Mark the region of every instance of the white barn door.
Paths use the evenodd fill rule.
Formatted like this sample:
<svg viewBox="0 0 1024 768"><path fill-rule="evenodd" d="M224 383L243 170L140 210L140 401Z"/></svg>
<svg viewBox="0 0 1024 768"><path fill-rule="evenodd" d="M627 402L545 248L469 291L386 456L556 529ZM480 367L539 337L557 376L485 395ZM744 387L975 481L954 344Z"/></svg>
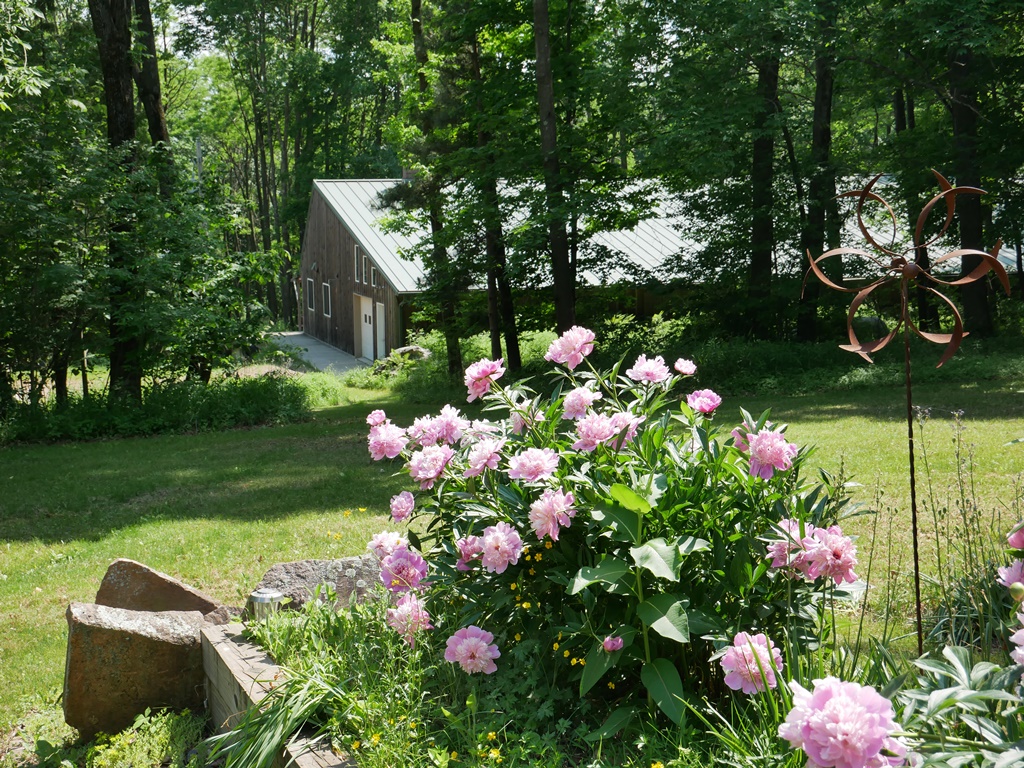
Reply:
<svg viewBox="0 0 1024 768"><path fill-rule="evenodd" d="M375 318L376 328L376 358L378 359L386 357L386 344L385 331L386 327L385 318L385 305L377 301Z"/></svg>
<svg viewBox="0 0 1024 768"><path fill-rule="evenodd" d="M361 318L360 329L360 345L359 356L366 359L373 359L374 326L373 309L373 303L371 298L363 296L357 296L359 304Z"/></svg>

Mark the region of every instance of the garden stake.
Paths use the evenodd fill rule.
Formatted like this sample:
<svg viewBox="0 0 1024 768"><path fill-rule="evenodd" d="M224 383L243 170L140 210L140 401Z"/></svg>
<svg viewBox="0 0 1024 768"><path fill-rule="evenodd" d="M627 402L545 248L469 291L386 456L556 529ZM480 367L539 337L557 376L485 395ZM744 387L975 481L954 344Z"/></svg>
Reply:
<svg viewBox="0 0 1024 768"><path fill-rule="evenodd" d="M984 194L983 190L973 187L953 187L940 173L933 171L941 191L924 206L917 219L912 248L902 252L896 251L897 218L891 206L871 189L883 175L878 173L863 189L844 192L838 197L856 197L857 222L863 236L869 245L888 259L889 263L869 252L855 248L835 248L815 258L808 252L810 267L804 279L804 286L812 271L828 288L855 295L848 312L847 325L849 344L839 347L857 354L871 364L871 354L879 351L891 342L902 327L904 334L908 443L918 653L923 655L923 630L920 576L914 445L910 339L911 331L926 341L945 344L946 348L936 367L940 367L954 355L966 334L960 313L950 300L922 281L948 286L961 286L979 280L992 270L1009 296L1010 286L1006 271L996 258L1003 242L999 240L990 252L973 249L955 249L934 260L935 265L960 257L975 256L980 260L970 273L952 281L939 280L916 262L916 255L942 238L952 222L955 209L955 199L958 194ZM894 328L882 338L862 343L854 332L853 321L858 309L875 289L898 279L900 292L900 316ZM887 274L862 288L848 288L833 282L819 266L825 259L845 254L859 256L874 262ZM922 331L914 323L910 315L909 290L911 284L941 299L951 311L954 323L953 333L945 334ZM888 247L882 246L868 229L863 220L863 207L867 200L880 203L893 222L893 238ZM946 216L940 232L926 242L921 242L924 225L931 211L941 201L945 202ZM911 250L915 254L911 261L907 257Z"/></svg>

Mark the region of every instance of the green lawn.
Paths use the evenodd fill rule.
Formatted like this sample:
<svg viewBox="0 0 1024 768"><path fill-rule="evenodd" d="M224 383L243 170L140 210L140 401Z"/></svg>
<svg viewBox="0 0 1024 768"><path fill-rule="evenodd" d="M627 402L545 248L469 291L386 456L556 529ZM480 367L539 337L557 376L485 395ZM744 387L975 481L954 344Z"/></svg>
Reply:
<svg viewBox="0 0 1024 768"><path fill-rule="evenodd" d="M388 498L408 483L392 474L394 467L370 462L365 447L365 414L380 404L401 424L407 424L426 407L399 405L383 393L352 391L350 404L317 412L315 420L297 425L221 433L12 448L0 451L0 607L0 729L6 730L37 695L56 696L62 683L66 627L63 615L69 601L92 601L108 562L121 556L135 559L180 578L222 600L238 605L273 562L361 553L369 536L386 525ZM898 551L907 541L905 404L902 389L879 389L800 397L725 398L720 417L732 422L741 406L755 413L772 405L774 420L790 422L790 440L818 446L817 463L833 471L843 462L848 473L865 485L855 493L867 502L881 486L886 504L900 508L892 542ZM934 482L944 496L954 466L950 410L964 410L965 440L975 447L978 494L984 507L1001 508L1007 524L1013 514L1014 475L1024 469L1024 443L1006 447L1007 441L1024 436L1024 395L1016 382L979 386L925 384L917 389L917 403L933 407L924 442L930 456ZM870 518L861 518L851 527L862 534L870 532Z"/></svg>

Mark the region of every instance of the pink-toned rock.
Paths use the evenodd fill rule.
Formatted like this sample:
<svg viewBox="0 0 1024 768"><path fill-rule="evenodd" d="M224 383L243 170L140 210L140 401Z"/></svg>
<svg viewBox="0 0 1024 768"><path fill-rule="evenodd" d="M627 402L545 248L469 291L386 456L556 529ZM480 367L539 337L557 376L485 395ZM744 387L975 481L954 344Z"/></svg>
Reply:
<svg viewBox="0 0 1024 768"><path fill-rule="evenodd" d="M130 559L117 559L109 566L98 591L95 602L100 605L138 611L198 611L203 614L208 614L220 607L220 603L178 580Z"/></svg>
<svg viewBox="0 0 1024 768"><path fill-rule="evenodd" d="M204 677L200 634L204 617L197 611L141 612L90 604L72 603L67 610L69 629L63 699L65 721L79 730L84 739L91 739L99 732L116 733L131 725L136 717L148 708L202 709L204 700Z"/></svg>

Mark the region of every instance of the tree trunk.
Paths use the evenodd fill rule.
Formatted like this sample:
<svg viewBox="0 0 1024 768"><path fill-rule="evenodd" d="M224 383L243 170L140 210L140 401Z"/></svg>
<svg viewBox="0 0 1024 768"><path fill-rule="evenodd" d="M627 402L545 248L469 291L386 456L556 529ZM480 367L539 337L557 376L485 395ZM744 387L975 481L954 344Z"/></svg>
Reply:
<svg viewBox="0 0 1024 768"><path fill-rule="evenodd" d="M958 186L981 186L977 154L978 106L972 71L972 55L970 51L960 51L952 57L950 72L950 85L953 132L956 155L956 182ZM965 330L981 335L990 335L995 331L989 300L988 281L983 279L963 286L961 292ZM981 200L979 195L964 195L957 198L961 248L983 249L983 221ZM977 255L962 258L961 276L966 276L983 261Z"/></svg>
<svg viewBox="0 0 1024 768"><path fill-rule="evenodd" d="M759 338L769 337L776 323L771 305L773 256L774 245L773 204L775 129L773 122L778 111L778 93L780 58L776 50L762 56L758 61L756 91L759 100L753 126L751 186L752 207L751 254L748 288L748 321L750 334Z"/></svg>
<svg viewBox="0 0 1024 768"><path fill-rule="evenodd" d="M137 41L145 53L134 62L132 73L146 117L150 139L157 153L158 175L161 197L170 198L173 181L173 161L169 146L170 142L162 101L161 86L151 9L149 0L134 0L138 36Z"/></svg>
<svg viewBox="0 0 1024 768"><path fill-rule="evenodd" d="M540 131L545 193L557 332L563 333L575 325L575 272L571 263L566 225L565 205L560 167L555 109L549 18L547 0L533 0L533 6Z"/></svg>

